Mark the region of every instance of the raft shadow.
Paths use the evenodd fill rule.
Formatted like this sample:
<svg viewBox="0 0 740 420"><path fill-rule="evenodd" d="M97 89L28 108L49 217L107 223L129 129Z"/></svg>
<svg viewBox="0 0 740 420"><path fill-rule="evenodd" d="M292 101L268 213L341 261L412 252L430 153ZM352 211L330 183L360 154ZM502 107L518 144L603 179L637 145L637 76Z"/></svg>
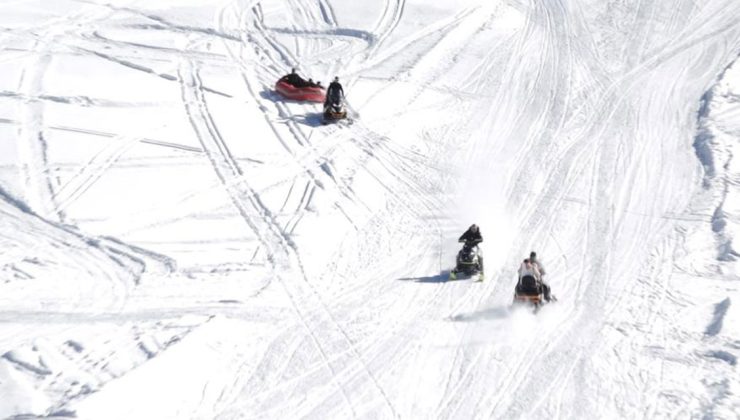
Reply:
<svg viewBox="0 0 740 420"><path fill-rule="evenodd" d="M291 121L311 127L319 127L323 125L323 112L310 112L303 115L295 114L288 118L279 118L275 120L281 122L287 121ZM259 93L260 97L271 102L276 103L302 104L303 105L312 103L312 102L293 100L285 97L273 90L265 89ZM316 103L320 106L321 104Z"/></svg>
<svg viewBox="0 0 740 420"><path fill-rule="evenodd" d="M271 89L265 89L258 93L261 98L274 102L296 102L298 101L293 101L286 98L281 95L275 91Z"/></svg>

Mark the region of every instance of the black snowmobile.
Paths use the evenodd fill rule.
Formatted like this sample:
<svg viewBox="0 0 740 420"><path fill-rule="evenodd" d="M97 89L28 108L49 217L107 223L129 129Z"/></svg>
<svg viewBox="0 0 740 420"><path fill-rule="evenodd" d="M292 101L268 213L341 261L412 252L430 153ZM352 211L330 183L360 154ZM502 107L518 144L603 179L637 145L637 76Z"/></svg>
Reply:
<svg viewBox="0 0 740 420"><path fill-rule="evenodd" d="M456 266L450 273L450 279L454 280L461 274L468 277L478 275L478 280L482 281L484 277L482 259L480 255L480 249L478 246L479 241L465 241L462 249L458 252L456 260Z"/></svg>
<svg viewBox="0 0 740 420"><path fill-rule="evenodd" d="M541 306L545 303L543 285L530 275L525 275L519 279L515 289L513 304L519 304L532 305L536 313Z"/></svg>
<svg viewBox="0 0 740 420"><path fill-rule="evenodd" d="M337 90L332 90L328 96L324 105L323 118L323 123L325 124L342 120L347 117L347 113L342 93Z"/></svg>

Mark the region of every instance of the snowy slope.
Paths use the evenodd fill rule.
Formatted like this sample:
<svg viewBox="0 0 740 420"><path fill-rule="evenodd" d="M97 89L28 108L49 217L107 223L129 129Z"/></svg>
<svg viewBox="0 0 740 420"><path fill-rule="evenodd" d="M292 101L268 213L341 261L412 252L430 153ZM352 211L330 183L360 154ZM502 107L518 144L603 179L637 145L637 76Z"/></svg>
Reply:
<svg viewBox="0 0 740 420"><path fill-rule="evenodd" d="M341 2L332 0L91 0L19 0L0 5L0 416L102 419L277 418L737 418L740 409L739 248L734 241L740 234L740 150L740 4L736 1L466 0ZM318 81L340 76L350 104L351 124L321 125L320 106L282 100L273 90L274 82L292 67ZM533 249L543 257L557 302L537 313L509 308L519 262ZM482 226L487 273L485 282L447 281L462 231L473 222Z"/></svg>

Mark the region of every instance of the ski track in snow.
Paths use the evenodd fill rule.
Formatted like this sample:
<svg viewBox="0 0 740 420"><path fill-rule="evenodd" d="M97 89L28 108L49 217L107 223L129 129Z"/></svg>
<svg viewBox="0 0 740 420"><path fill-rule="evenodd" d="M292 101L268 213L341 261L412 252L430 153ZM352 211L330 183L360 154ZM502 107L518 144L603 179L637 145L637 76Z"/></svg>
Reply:
<svg viewBox="0 0 740 420"><path fill-rule="evenodd" d="M161 418L724 418L738 412L736 368L738 354L735 249L740 207L735 205L734 144L739 136L735 61L740 50L740 5L728 0L694 3L555 1L441 2L434 7L412 0L386 0L354 6L330 0L228 1L186 5L156 1L70 2L33 14L30 0L0 6L9 15L0 34L0 65L10 81L0 87L0 135L15 142L0 165L0 301L0 394L0 417ZM314 80L341 76L350 104L352 123L321 126L321 105L283 101L272 91L275 80L293 67ZM509 307L518 263L533 248L543 255L557 302L538 312ZM454 239L473 220L484 228L486 281L446 281L457 248ZM89 81L70 69L100 67Z"/></svg>

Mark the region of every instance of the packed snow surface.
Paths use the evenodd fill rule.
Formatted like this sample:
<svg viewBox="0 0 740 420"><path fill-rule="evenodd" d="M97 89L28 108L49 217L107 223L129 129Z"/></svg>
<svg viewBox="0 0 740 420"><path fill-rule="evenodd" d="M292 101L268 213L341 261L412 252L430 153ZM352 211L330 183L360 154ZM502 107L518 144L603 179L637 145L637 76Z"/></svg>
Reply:
<svg viewBox="0 0 740 420"><path fill-rule="evenodd" d="M0 418L161 419L486 419L737 418L740 411L740 245L740 61L740 3L736 0L380 0L5 0L0 7ZM323 126L320 105L287 101L273 91L275 81L291 69L325 84L338 75L348 97L350 120ZM534 249L542 258L557 301L538 312L510 306L518 265ZM448 280L461 234L472 222L482 226L486 280Z"/></svg>

